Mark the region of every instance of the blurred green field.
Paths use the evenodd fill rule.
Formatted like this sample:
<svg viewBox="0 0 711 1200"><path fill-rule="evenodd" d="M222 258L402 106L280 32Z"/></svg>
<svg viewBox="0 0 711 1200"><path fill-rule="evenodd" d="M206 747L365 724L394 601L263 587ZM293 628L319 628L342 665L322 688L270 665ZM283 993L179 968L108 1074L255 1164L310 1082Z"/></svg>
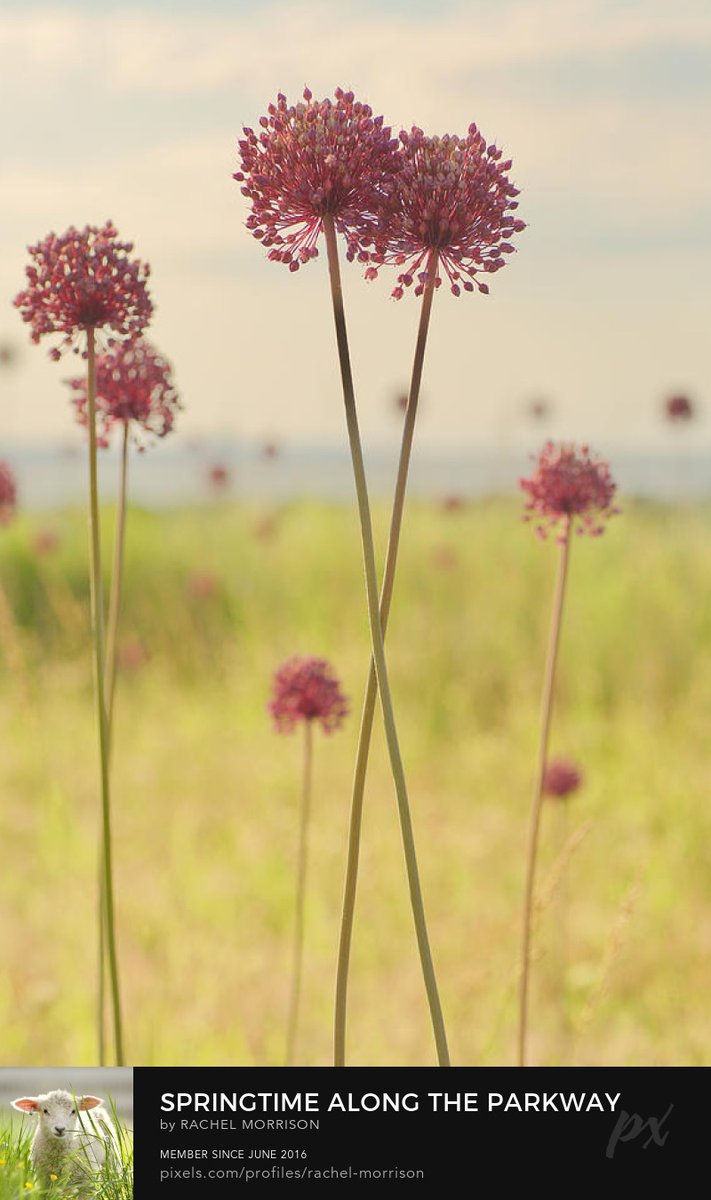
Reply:
<svg viewBox="0 0 711 1200"><path fill-rule="evenodd" d="M368 655L357 521L350 508L304 503L269 512L226 505L173 513L129 513L123 667L118 684L114 799L118 908L128 1061L139 1064L277 1064L282 1061L290 959L301 740L273 734L265 709L272 670L292 652L326 655L340 673L354 709L345 730L316 743L314 816L300 1059L312 1065L330 1062L333 988L352 770ZM533 989L531 1046L533 1061L599 1064L711 1064L711 509L628 504L602 539L575 541L551 751L580 761L587 781L565 811L547 802L540 879L544 887L566 833L583 832L541 917ZM520 505L492 500L449 513L437 504L413 503L408 512L388 642L392 681L409 784L429 924L453 1056L458 1065L513 1062L521 892L541 675L556 552L519 521ZM82 516L24 517L0 536L0 573L10 610L0 617L0 716L0 1062L8 1064L94 1063L95 903L98 774L87 628L86 531ZM349 1060L353 1064L432 1063L434 1053L409 908L394 796L379 729L372 755L351 980ZM52 553L37 553L37 534L49 528L60 538ZM567 999L560 929L567 902ZM375 513L380 545L385 544L385 507Z"/></svg>

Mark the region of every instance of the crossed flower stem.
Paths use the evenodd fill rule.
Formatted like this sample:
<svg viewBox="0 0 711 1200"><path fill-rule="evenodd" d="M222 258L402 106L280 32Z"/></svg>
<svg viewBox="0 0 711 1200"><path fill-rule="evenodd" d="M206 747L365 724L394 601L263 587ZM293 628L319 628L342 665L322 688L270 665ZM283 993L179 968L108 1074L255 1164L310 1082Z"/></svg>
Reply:
<svg viewBox="0 0 711 1200"><path fill-rule="evenodd" d="M359 864L364 793L377 692L377 680L375 660L372 656L362 713L352 793L348 851L340 936L336 988L334 1040L334 1066L345 1066L347 997L351 948ZM387 551L380 600L380 623L384 640L386 633L394 584L407 483L420 390L422 372L437 270L437 252L432 250L428 260L409 394L404 424Z"/></svg>
<svg viewBox="0 0 711 1200"><path fill-rule="evenodd" d="M450 1066L446 1035L427 931L404 770L398 741L384 650L384 633L381 621L371 519L348 345L335 227L332 215L326 212L323 218L336 334L347 424L359 514L374 671L380 696L387 744L396 792L415 928L425 984L431 1015L439 1065ZM361 770L364 778L365 761Z"/></svg>
<svg viewBox="0 0 711 1200"><path fill-rule="evenodd" d="M518 1066L527 1066L528 1011L535 887L535 878L541 816L558 653L570 552L571 519L568 515L564 521L560 538L560 550L544 675L537 760L529 828L524 899L520 978L518 1042Z"/></svg>
<svg viewBox="0 0 711 1200"><path fill-rule="evenodd" d="M292 978L287 1033L285 1066L294 1066L299 1017L303 960L306 885L308 862L308 842L310 819L313 746L313 720L307 719L304 723L304 754L298 856L297 881Z"/></svg>
<svg viewBox="0 0 711 1200"><path fill-rule="evenodd" d="M96 703L101 774L102 825L100 846L101 860L101 882L99 900L99 919L101 950L105 939L106 954L99 959L99 999L101 1003L103 992L103 960L107 956L112 1006L115 1056L117 1065L123 1065L123 1042L114 916L109 755L110 749L109 725L106 699L103 594L102 584L97 472L95 330L91 326L87 330L87 412L89 439L90 525L90 593L92 633L94 646L94 686ZM103 1007L99 1022L99 1038L103 1043Z"/></svg>
<svg viewBox="0 0 711 1200"><path fill-rule="evenodd" d="M114 699L117 663L118 634L123 581L123 573L127 496L128 450L129 422L124 420L123 425L119 487L110 597L109 604L105 667L105 689L108 731L109 754L112 744ZM99 891L102 916L99 925L99 980L98 1015L99 1060L102 1066L105 1062L105 1005L106 1001L105 894L103 862L103 852L99 854Z"/></svg>

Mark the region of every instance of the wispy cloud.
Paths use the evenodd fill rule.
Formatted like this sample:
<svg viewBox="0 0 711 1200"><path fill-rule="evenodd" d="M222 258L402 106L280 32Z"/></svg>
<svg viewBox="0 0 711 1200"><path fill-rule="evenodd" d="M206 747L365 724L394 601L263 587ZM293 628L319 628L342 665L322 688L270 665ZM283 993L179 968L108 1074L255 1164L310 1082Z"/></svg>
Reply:
<svg viewBox="0 0 711 1200"><path fill-rule="evenodd" d="M671 7L665 0L638 0L634 3L605 0L525 0L433 5L423 11L389 11L386 4L371 11L321 2L288 3L280 2L228 11L196 10L178 13L151 11L150 5L111 12L77 6L26 9L24 5L6 7L0 18L0 50L5 71L24 64L37 68L47 78L99 66L107 86L126 93L208 94L235 85L246 92L282 77L289 86L299 86L301 65L338 64L339 76L363 76L391 93L405 75L417 75L418 88L434 96L445 82L462 71L489 70L534 64L543 69L561 59L639 52L650 48L711 47L711 9L696 0L683 0Z"/></svg>
<svg viewBox="0 0 711 1200"><path fill-rule="evenodd" d="M239 408L241 427L275 426L285 388L293 390L287 420L323 428L323 403L337 383L329 369L319 366L306 387L291 366L308 344L311 363L331 352L326 336L315 335L310 310L319 291L315 276L294 281L265 260L244 229L244 204L231 178L240 124L254 122L278 88L295 97L306 84L327 95L339 81L353 87L397 127L415 122L431 130L463 130L473 118L513 156L529 231L487 304L450 303L441 359L433 339L431 367L441 381L442 412L466 429L470 411L450 344L469 344L473 322L489 353L477 358L478 403L496 405L529 385L569 395L581 421L606 410L599 393L608 388L610 411L622 412L615 388L628 397L681 365L692 375L703 369L695 337L705 311L709 250L706 215L711 197L711 163L706 148L711 81L700 65L711 52L711 8L700 0L513 0L420 4L259 3L155 6L31 6L6 2L0 14L0 103L15 115L5 128L0 203L0 286L9 296L19 285L26 243L53 228L111 217L154 264L160 335L175 346L188 387L207 396L193 419L210 424L222 419L219 398L234 395L236 342L249 347L239 365L240 388L259 402ZM389 337L377 330L373 362L364 343L361 365L366 395L377 398L399 383L394 353L408 357L409 314L388 307ZM354 319L370 326L374 301L389 303L363 286L353 292ZM293 309L275 357L268 311ZM28 407L19 392L15 401L20 424ZM516 322L520 354L507 351ZM377 422L378 399L364 409Z"/></svg>

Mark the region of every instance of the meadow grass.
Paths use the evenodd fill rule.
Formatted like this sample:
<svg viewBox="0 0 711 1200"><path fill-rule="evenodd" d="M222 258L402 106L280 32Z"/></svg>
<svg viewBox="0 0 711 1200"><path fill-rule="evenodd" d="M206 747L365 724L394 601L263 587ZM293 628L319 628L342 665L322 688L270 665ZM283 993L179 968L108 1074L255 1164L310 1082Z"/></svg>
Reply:
<svg viewBox="0 0 711 1200"><path fill-rule="evenodd" d="M0 1113L0 1200L19 1200L23 1197L34 1197L38 1200L72 1200L76 1195L76 1186L71 1186L60 1178L47 1184L38 1179L32 1167L30 1151L36 1125L33 1121L8 1117L8 1113ZM118 1119L113 1103L110 1107L116 1135L116 1150L111 1160L104 1169L96 1173L87 1171L85 1188L81 1200L133 1200L133 1136L126 1124Z"/></svg>
<svg viewBox="0 0 711 1200"><path fill-rule="evenodd" d="M266 1064L281 1062L287 1009L301 740L275 737L265 708L273 668L293 653L324 655L333 663L353 706L345 731L320 740L314 783L312 843L300 1052L308 1064L330 1062L334 980L352 772L369 652L356 517L350 508L303 502L270 513L236 505L129 515L123 631L147 652L143 667L119 674L116 699L114 805L117 907L129 1063ZM531 1062L710 1064L711 918L711 750L711 569L710 510L629 503L601 540L575 540L550 753L578 759L587 781L570 802L569 831L589 825L567 862L570 1037L562 1048L554 898L539 916L531 1004ZM515 1055L516 991L524 855L555 545L538 543L514 502L490 501L447 513L434 503L414 502L407 514L388 640L391 680L408 778L430 931L454 1064L510 1063ZM22 518L0 538L0 563L25 676L8 675L4 645L0 696L0 1062L27 1065L95 1063L96 757L89 657L85 522L79 514ZM407 893L394 794L379 719L369 769L350 991L348 1061L355 1064L431 1063L433 1048ZM542 888L560 850L560 822L545 808L540 878ZM62 537L55 554L40 558L32 548L37 528L50 524ZM211 595L193 595L192 577L215 576ZM377 545L384 546L388 513L375 507Z"/></svg>

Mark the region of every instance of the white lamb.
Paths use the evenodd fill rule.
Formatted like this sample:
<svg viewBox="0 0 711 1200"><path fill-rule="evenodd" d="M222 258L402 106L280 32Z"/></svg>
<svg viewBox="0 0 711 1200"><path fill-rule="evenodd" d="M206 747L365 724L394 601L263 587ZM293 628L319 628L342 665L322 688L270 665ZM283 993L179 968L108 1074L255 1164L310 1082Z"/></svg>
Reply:
<svg viewBox="0 0 711 1200"><path fill-rule="evenodd" d="M30 1157L39 1181L48 1186L53 1175L82 1191L86 1189L92 1177L103 1168L117 1150L116 1134L111 1119L100 1098L93 1096L75 1097L65 1090L57 1090L34 1097L23 1097L11 1102L13 1107L20 1112L38 1116L38 1124L31 1147ZM91 1116L83 1115L90 1110Z"/></svg>

